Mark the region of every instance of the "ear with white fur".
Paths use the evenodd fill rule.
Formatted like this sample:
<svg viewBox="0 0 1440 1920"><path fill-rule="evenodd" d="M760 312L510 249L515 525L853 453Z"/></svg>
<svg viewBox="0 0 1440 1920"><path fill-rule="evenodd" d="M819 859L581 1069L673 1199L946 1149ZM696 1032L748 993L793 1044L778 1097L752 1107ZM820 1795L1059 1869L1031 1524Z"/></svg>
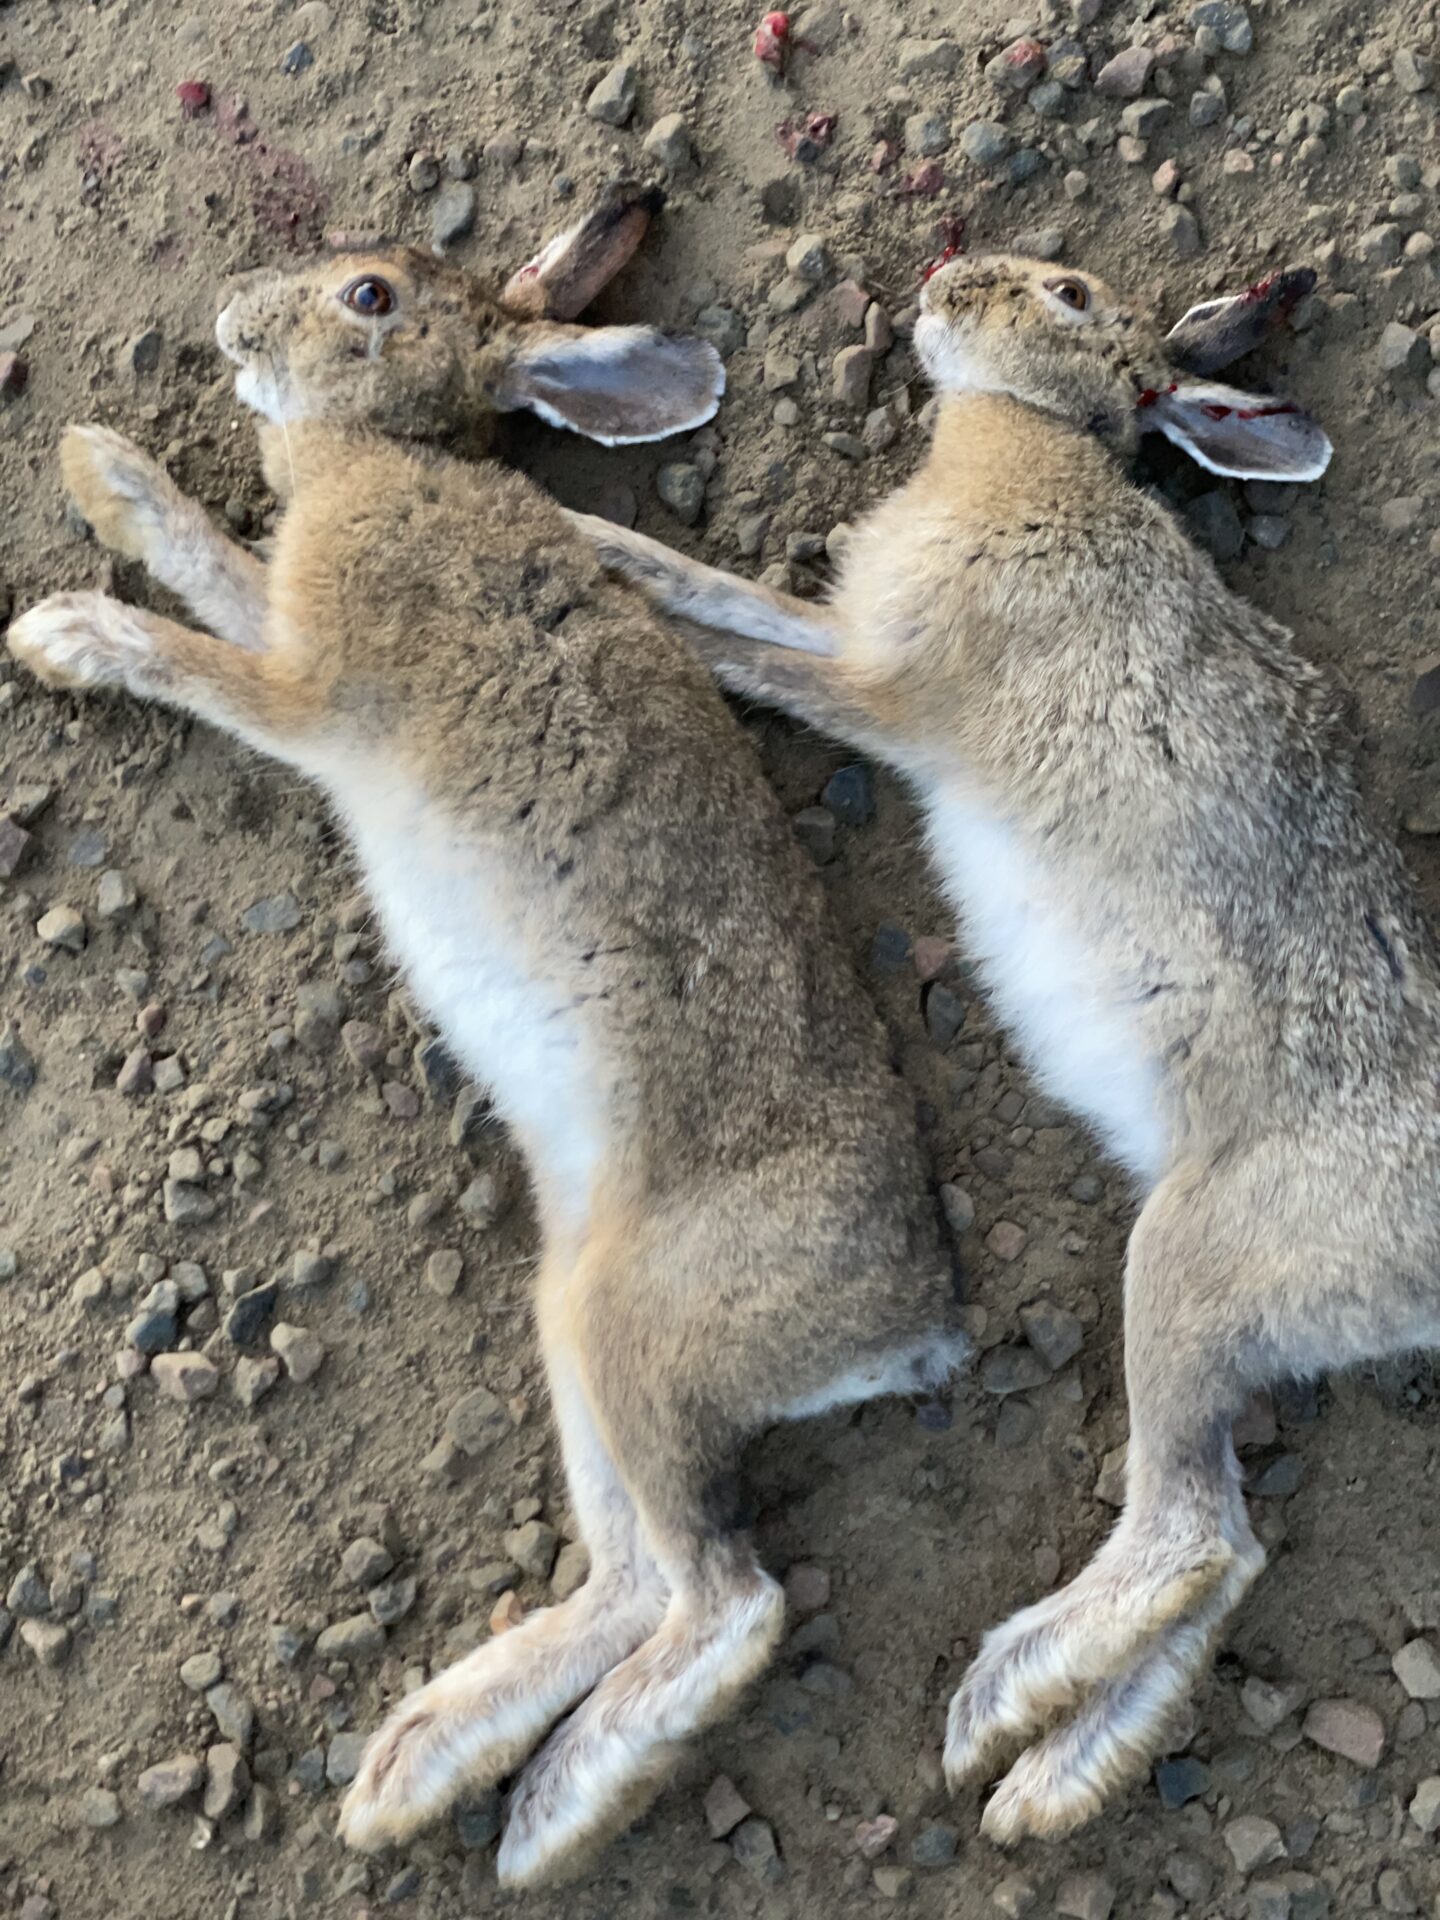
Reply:
<svg viewBox="0 0 1440 1920"><path fill-rule="evenodd" d="M725 374L718 354L710 343L641 326L585 328L555 324L526 329L492 398L500 410L528 409L554 425L566 428L606 445L653 441L698 427L713 417L725 388Z"/></svg>
<svg viewBox="0 0 1440 1920"><path fill-rule="evenodd" d="M1316 480L1326 471L1332 454L1331 442L1313 418L1290 403L1276 401L1211 382L1182 382L1150 399L1140 417L1143 428L1160 431L1210 472L1241 479Z"/></svg>

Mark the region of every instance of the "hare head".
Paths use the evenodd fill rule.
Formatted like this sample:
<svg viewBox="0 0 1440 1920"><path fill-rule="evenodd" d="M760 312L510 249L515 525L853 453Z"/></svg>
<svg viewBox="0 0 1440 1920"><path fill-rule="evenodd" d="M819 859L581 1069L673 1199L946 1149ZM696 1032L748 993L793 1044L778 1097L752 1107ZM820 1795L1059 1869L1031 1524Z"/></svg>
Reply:
<svg viewBox="0 0 1440 1920"><path fill-rule="evenodd" d="M1314 284L1310 273L1278 275L1243 294L1192 308L1168 336L1094 275L1009 255L978 255L945 262L926 277L914 337L917 351L940 392L1002 392L1105 439L1128 457L1145 431L1160 431L1211 472L1242 478L1317 479L1329 463L1331 444L1312 418L1293 405L1197 378L1241 356Z"/></svg>
<svg viewBox="0 0 1440 1920"><path fill-rule="evenodd" d="M600 205L518 271L497 295L450 263L411 247L330 256L294 273L262 272L243 281L219 314L216 332L221 351L237 366L237 395L273 424L313 418L417 440L438 436L498 413L524 409L608 445L652 440L700 426L714 414L724 387L723 368L711 345L643 326L580 327L569 323L634 252L660 199L656 192L624 183L611 188Z"/></svg>

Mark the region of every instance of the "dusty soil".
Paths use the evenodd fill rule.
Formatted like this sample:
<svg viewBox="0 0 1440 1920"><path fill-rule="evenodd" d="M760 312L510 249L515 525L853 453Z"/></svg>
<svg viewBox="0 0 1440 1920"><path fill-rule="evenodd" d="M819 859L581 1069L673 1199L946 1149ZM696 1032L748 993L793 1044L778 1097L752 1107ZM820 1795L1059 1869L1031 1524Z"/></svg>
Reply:
<svg viewBox="0 0 1440 1920"><path fill-rule="evenodd" d="M1077 1838L1004 1857L977 1836L978 1798L947 1801L937 1766L945 1703L984 1627L1081 1567L1113 1518L1101 1466L1123 1439L1119 1270L1130 1201L1079 1130L1036 1100L952 957L946 976L966 1019L946 1049L927 1025L919 968L893 938L948 934L903 792L879 775L873 820L839 819L825 881L912 1081L936 1176L969 1194L976 1222L960 1239L982 1346L1019 1342L1021 1306L1046 1297L1084 1322L1079 1357L1007 1398L964 1382L944 1405L888 1404L769 1437L749 1461L757 1537L771 1566L799 1577L794 1638L757 1696L695 1749L658 1807L573 1890L520 1903L496 1895L481 1811L382 1863L355 1862L331 1837L348 1742L414 1679L486 1633L499 1589L540 1605L547 1581L508 1565L516 1522L567 1518L526 1309L532 1230L500 1129L464 1126L354 901L356 879L314 795L202 729L132 705L56 698L0 663L0 800L32 835L0 889L0 1008L37 1076L0 1094L0 1860L0 1910L34 1920L401 1911L599 1915L859 1913L898 1902L920 1916L1432 1913L1440 1860L1408 1803L1440 1765L1440 1703L1408 1700L1391 1655L1440 1625L1440 1534L1432 1507L1440 1406L1429 1362L1281 1395L1248 1426L1257 1515L1275 1554L1198 1700L1183 1767L1137 1787ZM601 506L710 558L817 587L826 537L920 457L923 395L903 340L878 359L865 408L832 400L832 356L861 341L859 283L900 324L942 216L964 216L972 246L1040 235L1167 310L1300 258L1321 266L1321 292L1257 371L1320 413L1338 446L1328 479L1294 498L1223 487L1166 457L1148 471L1221 542L1229 575L1351 688L1365 784L1403 840L1433 904L1440 896L1437 721L1412 705L1413 682L1436 645L1437 401L1425 388L1440 299L1425 230L1437 228L1436 5L1252 4L1253 50L1198 49L1188 7L1008 18L1001 3L821 7L784 85L752 58L750 2L494 0L56 4L0 4L0 349L21 353L29 384L0 401L0 571L18 606L57 586L101 580L146 597L65 519L53 449L66 420L102 419L132 432L238 531L261 537L269 503L210 333L222 276L316 245L333 228L430 239L439 194L424 154L474 172L475 226L455 251L482 272L510 266L616 169L659 170L642 145L657 118L682 114L697 157L673 179L669 210L604 311L711 329L729 349L730 396L698 443L607 454L517 427L508 450L571 503ZM388 1534L416 1596L377 1654L322 1659L313 1636L366 1607L340 1560L356 1537ZM219 1325L245 1287L281 1278L279 1317L324 1341L320 1371L241 1404L267 1346L236 1348ZM226 1739L248 1746L249 1814L143 1804L141 1772ZM213 1358L221 1391L190 1406L162 1396L126 1332L165 1278L184 1296L167 1342ZM1079 43L1089 71L1057 98L999 91L982 63L1023 28ZM789 807L812 808L849 755L758 714L746 724ZM1093 76L1131 37L1162 54L1145 92L1175 107L1139 155ZM454 1401L481 1383L509 1402L513 1434L454 1476L429 1461ZM1306 1706L1333 1697L1379 1712L1385 1754L1366 1771L1301 1736ZM900 193L922 155L871 156L928 112L951 123L936 193ZM791 314L771 299L798 234L828 239L822 284ZM683 527L656 496L657 471L675 460L710 470L701 519ZM635 62L639 104L619 130L586 115L586 97L621 57ZM1199 251L1179 252L1151 175L1171 158L1198 222ZM724 1774L763 1824L712 1839L705 1795ZM783 152L776 125L834 111L834 139L809 162ZM1001 122L1013 151L976 166L959 140L970 121ZM36 923L62 905L83 917L83 948L47 945ZM1241 1699L1253 1676L1289 1689L1268 1732ZM361 1070L335 1015L380 1030L380 1064ZM1247 1885L1233 1820L1274 1821ZM877 1859L857 1852L856 1824L884 1812L899 1826ZM863 460L825 444L886 404ZM447 1248L464 1256L458 1292L427 1285L427 1260ZM1210 126L1192 126L1191 95L1216 75L1226 98ZM126 1094L120 1078L141 1046L160 1087Z"/></svg>

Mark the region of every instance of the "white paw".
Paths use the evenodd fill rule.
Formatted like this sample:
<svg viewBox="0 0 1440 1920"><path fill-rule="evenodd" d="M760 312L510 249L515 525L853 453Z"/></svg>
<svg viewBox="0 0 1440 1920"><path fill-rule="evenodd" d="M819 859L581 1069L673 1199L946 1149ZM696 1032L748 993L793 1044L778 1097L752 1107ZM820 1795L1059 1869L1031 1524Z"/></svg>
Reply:
<svg viewBox="0 0 1440 1920"><path fill-rule="evenodd" d="M1011 1846L1028 1836L1054 1838L1070 1832L1092 1819L1103 1806L1103 1793L1080 1765L1061 1765L1057 1749L1071 1744L1058 1738L1025 1751L994 1792L982 1815L981 1830L996 1845Z"/></svg>
<svg viewBox="0 0 1440 1920"><path fill-rule="evenodd" d="M172 482L155 461L131 441L111 429L95 426L69 427L61 444L61 467L68 493L103 545L130 558L149 562L163 539L180 499Z"/></svg>
<svg viewBox="0 0 1440 1920"><path fill-rule="evenodd" d="M152 646L142 623L131 610L99 592L81 591L52 595L25 612L8 629L7 642L11 652L47 684L58 687L81 688L124 684L152 658Z"/></svg>

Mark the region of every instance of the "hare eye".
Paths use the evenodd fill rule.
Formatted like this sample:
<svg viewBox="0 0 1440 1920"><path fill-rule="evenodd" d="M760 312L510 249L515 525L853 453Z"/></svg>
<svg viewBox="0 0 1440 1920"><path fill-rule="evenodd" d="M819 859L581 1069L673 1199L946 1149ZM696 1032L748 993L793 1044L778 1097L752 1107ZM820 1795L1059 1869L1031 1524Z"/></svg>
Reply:
<svg viewBox="0 0 1440 1920"><path fill-rule="evenodd" d="M1065 305L1075 311L1083 313L1088 310L1090 303L1090 293L1088 287L1078 279L1063 277L1048 280L1044 283L1046 290L1051 292Z"/></svg>
<svg viewBox="0 0 1440 1920"><path fill-rule="evenodd" d="M340 297L343 304L364 317L381 317L390 313L395 305L394 291L386 281L376 276L363 276L352 281L343 289Z"/></svg>

